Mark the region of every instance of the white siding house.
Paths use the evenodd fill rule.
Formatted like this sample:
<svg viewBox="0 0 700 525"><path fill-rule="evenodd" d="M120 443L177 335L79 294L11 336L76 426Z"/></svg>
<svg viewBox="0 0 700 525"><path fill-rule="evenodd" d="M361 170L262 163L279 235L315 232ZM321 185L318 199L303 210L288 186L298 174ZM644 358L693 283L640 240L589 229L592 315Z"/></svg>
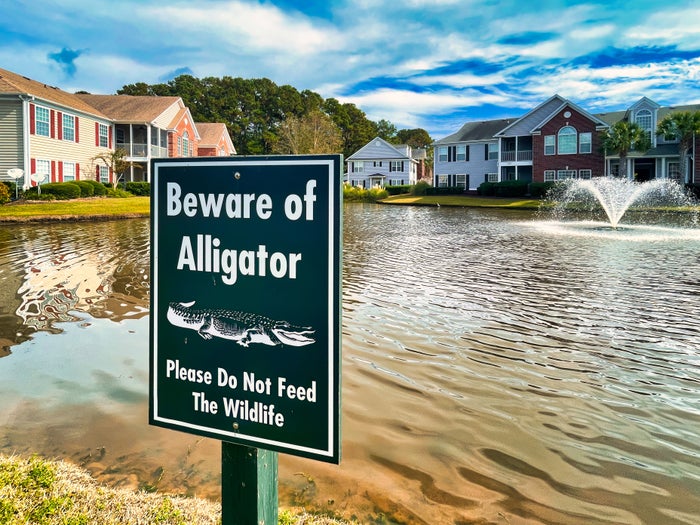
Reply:
<svg viewBox="0 0 700 525"><path fill-rule="evenodd" d="M418 162L413 156L412 148L407 145L392 145L380 137L376 137L359 150L346 159L347 167L345 181L351 185L369 189L370 188L397 185L415 184L417 180Z"/></svg>

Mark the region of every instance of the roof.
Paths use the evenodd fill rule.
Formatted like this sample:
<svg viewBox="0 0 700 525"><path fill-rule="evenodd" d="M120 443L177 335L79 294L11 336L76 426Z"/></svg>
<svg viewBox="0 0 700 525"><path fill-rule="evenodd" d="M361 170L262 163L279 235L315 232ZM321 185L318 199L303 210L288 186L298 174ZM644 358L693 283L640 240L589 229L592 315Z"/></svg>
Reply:
<svg viewBox="0 0 700 525"><path fill-rule="evenodd" d="M101 111L114 120L121 122L146 123L150 123L162 114L174 104L180 103L181 99L175 96L143 96L121 95L104 95L78 94L77 96L87 103Z"/></svg>
<svg viewBox="0 0 700 525"><path fill-rule="evenodd" d="M37 99L56 104L68 108L102 118L108 119L110 118L93 105L84 100L80 95L68 93L60 89L28 78L4 69L0 69L0 94L25 95L33 96Z"/></svg>
<svg viewBox="0 0 700 525"><path fill-rule="evenodd" d="M200 146L207 147L214 147L218 146L220 140L225 132L228 136L228 132L225 123L200 123L198 122L195 124L200 136Z"/></svg>
<svg viewBox="0 0 700 525"><path fill-rule="evenodd" d="M490 140L494 140L494 135L512 123L516 119L499 119L495 120L467 122L455 133L437 141L433 144L445 144L469 141Z"/></svg>
<svg viewBox="0 0 700 525"><path fill-rule="evenodd" d="M412 160L407 153L398 149L403 146L395 146L380 137L376 137L347 158L346 161L353 160L373 160L396 159L405 159Z"/></svg>

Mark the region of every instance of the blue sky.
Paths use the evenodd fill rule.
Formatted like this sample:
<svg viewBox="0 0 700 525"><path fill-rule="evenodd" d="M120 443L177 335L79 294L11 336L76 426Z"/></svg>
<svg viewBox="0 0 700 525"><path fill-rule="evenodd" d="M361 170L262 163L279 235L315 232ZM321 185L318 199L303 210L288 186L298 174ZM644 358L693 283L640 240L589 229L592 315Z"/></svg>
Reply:
<svg viewBox="0 0 700 525"><path fill-rule="evenodd" d="M614 2L479 0L199 0L195 2L140 0L1 0L0 5L0 67L67 90L109 94L127 84L141 81L151 84L166 81L183 72L198 76L264 78L356 104L373 120L387 119L399 128L425 128L435 140L452 133L466 121L518 116L557 93L593 112L623 109L645 96L663 105L700 103L700 3L696 0Z"/></svg>

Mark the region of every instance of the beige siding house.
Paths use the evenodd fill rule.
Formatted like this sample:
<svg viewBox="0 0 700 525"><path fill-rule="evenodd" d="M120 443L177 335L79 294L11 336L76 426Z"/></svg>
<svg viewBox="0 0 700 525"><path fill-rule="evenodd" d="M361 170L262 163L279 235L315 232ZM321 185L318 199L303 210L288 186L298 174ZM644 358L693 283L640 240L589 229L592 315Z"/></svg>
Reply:
<svg viewBox="0 0 700 525"><path fill-rule="evenodd" d="M25 175L19 181L25 188L39 180L43 182L57 182L81 179L96 179L113 183L113 176L105 165L100 166L93 159L98 155L110 152L113 146L113 123L106 115L77 96L0 68L0 180L8 180L7 171L11 169L22 169Z"/></svg>

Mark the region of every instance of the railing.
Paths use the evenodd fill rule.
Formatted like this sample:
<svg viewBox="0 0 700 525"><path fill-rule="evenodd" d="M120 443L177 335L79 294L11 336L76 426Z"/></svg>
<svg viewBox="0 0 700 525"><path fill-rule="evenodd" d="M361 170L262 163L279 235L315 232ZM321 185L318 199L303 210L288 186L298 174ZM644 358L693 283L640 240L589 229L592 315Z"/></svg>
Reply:
<svg viewBox="0 0 700 525"><path fill-rule="evenodd" d="M126 151L128 157L139 157L143 158L147 157L148 145L140 143L119 143L119 141L116 145L118 149L122 149Z"/></svg>
<svg viewBox="0 0 700 525"><path fill-rule="evenodd" d="M524 161L532 161L533 155L532 150L522 150L516 151L501 151L501 161L505 162Z"/></svg>
<svg viewBox="0 0 700 525"><path fill-rule="evenodd" d="M151 145L151 156L157 158L163 158L168 157L168 152L167 148Z"/></svg>

